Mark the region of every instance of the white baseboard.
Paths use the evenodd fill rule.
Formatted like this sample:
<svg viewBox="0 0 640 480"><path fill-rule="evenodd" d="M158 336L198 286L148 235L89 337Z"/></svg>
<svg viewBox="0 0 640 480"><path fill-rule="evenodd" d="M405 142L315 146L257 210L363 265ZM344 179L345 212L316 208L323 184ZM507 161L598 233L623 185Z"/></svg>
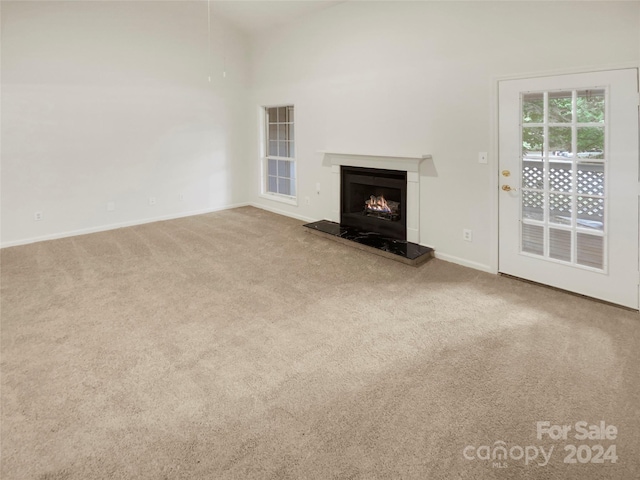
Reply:
<svg viewBox="0 0 640 480"><path fill-rule="evenodd" d="M242 203L225 206L186 212L126 222L112 224L65 232L63 232L2 243L1 248L5 248L29 244L38 242L58 239L112 230L139 225L205 214L242 207L251 205L248 203Z"/></svg>
<svg viewBox="0 0 640 480"><path fill-rule="evenodd" d="M257 203L250 203L249 205L254 207L274 213L285 216L293 218L309 223L317 221L318 220L313 218L307 217L275 208L267 206Z"/></svg>
<svg viewBox="0 0 640 480"><path fill-rule="evenodd" d="M454 263L471 268L493 274L498 274L497 270L492 268L491 266L471 261L458 257L444 253L439 253L436 249L435 253L435 257L448 262ZM310 223L318 220L300 215L294 214L286 211L256 203L250 203L251 206L285 216L293 218ZM426 245L422 245L432 248L434 247Z"/></svg>
<svg viewBox="0 0 640 480"><path fill-rule="evenodd" d="M491 266L475 262L451 255L444 253L439 253L436 249L435 254L435 258L437 258L449 262L493 274L497 274L497 270L493 269Z"/></svg>
<svg viewBox="0 0 640 480"><path fill-rule="evenodd" d="M309 223L318 221L315 219L257 203L251 202L249 203L241 203L224 206L156 217L89 228L47 235L14 241L6 242L0 245L0 248L5 248L29 244L38 242L58 239L106 231L157 222L176 219L233 209L246 206L250 206L281 215L297 219ZM435 257L439 259L493 274L498 274L496 270L487 265L471 261L445 253L441 253L436 250Z"/></svg>

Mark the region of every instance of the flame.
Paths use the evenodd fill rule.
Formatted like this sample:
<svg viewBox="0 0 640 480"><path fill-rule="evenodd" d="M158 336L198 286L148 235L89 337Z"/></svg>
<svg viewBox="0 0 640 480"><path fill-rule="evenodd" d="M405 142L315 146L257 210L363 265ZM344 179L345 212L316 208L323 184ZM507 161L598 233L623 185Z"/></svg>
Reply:
<svg viewBox="0 0 640 480"><path fill-rule="evenodd" d="M380 212L391 213L392 211L383 196L377 196L371 195L369 200L365 202L367 209L374 211Z"/></svg>

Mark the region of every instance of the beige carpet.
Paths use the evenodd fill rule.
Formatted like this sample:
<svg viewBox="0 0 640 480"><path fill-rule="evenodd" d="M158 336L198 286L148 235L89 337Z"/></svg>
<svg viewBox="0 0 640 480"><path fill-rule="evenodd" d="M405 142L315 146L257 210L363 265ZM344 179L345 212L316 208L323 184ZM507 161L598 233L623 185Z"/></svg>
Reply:
<svg viewBox="0 0 640 480"><path fill-rule="evenodd" d="M635 479L640 477L640 318L639 314L527 283L483 273L438 260L414 268L309 234L300 222L252 208L240 209L2 250L2 356L2 479L480 479ZM575 440L575 423L614 425L618 431L615 440ZM537 421L573 426L566 440L536 439ZM614 444L618 462L566 464L567 445L587 445L579 450L581 460L599 459ZM485 460L498 444L507 447L507 460ZM546 466L540 447L552 454Z"/></svg>

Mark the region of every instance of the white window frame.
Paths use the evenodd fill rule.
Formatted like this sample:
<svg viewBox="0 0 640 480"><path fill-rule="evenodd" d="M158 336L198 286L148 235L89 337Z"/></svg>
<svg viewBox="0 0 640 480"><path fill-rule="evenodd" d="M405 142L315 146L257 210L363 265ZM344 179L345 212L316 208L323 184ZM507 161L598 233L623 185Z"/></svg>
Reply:
<svg viewBox="0 0 640 480"><path fill-rule="evenodd" d="M294 131L294 155L290 157L284 157L269 155L269 130L268 109L274 108L287 107L293 108L294 114L294 122L288 122L295 126L295 105L292 103L284 103L282 104L263 106L259 108L261 140L260 142L261 158L261 178L260 197L296 206L298 205L297 197L298 187L298 177L296 155L295 128ZM292 180L295 191L295 195L287 195L275 192L270 192L268 185L269 178L268 169L269 160L282 160L292 162L295 174Z"/></svg>

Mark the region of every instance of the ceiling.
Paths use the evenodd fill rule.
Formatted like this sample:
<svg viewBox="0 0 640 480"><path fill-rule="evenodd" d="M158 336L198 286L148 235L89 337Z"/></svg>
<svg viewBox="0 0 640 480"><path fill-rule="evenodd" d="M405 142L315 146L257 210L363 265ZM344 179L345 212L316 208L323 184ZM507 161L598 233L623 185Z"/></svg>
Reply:
<svg viewBox="0 0 640 480"><path fill-rule="evenodd" d="M272 28L288 24L299 18L343 2L346 0L210 0L211 15L215 18L216 14L228 21L244 33L250 35L255 35Z"/></svg>

